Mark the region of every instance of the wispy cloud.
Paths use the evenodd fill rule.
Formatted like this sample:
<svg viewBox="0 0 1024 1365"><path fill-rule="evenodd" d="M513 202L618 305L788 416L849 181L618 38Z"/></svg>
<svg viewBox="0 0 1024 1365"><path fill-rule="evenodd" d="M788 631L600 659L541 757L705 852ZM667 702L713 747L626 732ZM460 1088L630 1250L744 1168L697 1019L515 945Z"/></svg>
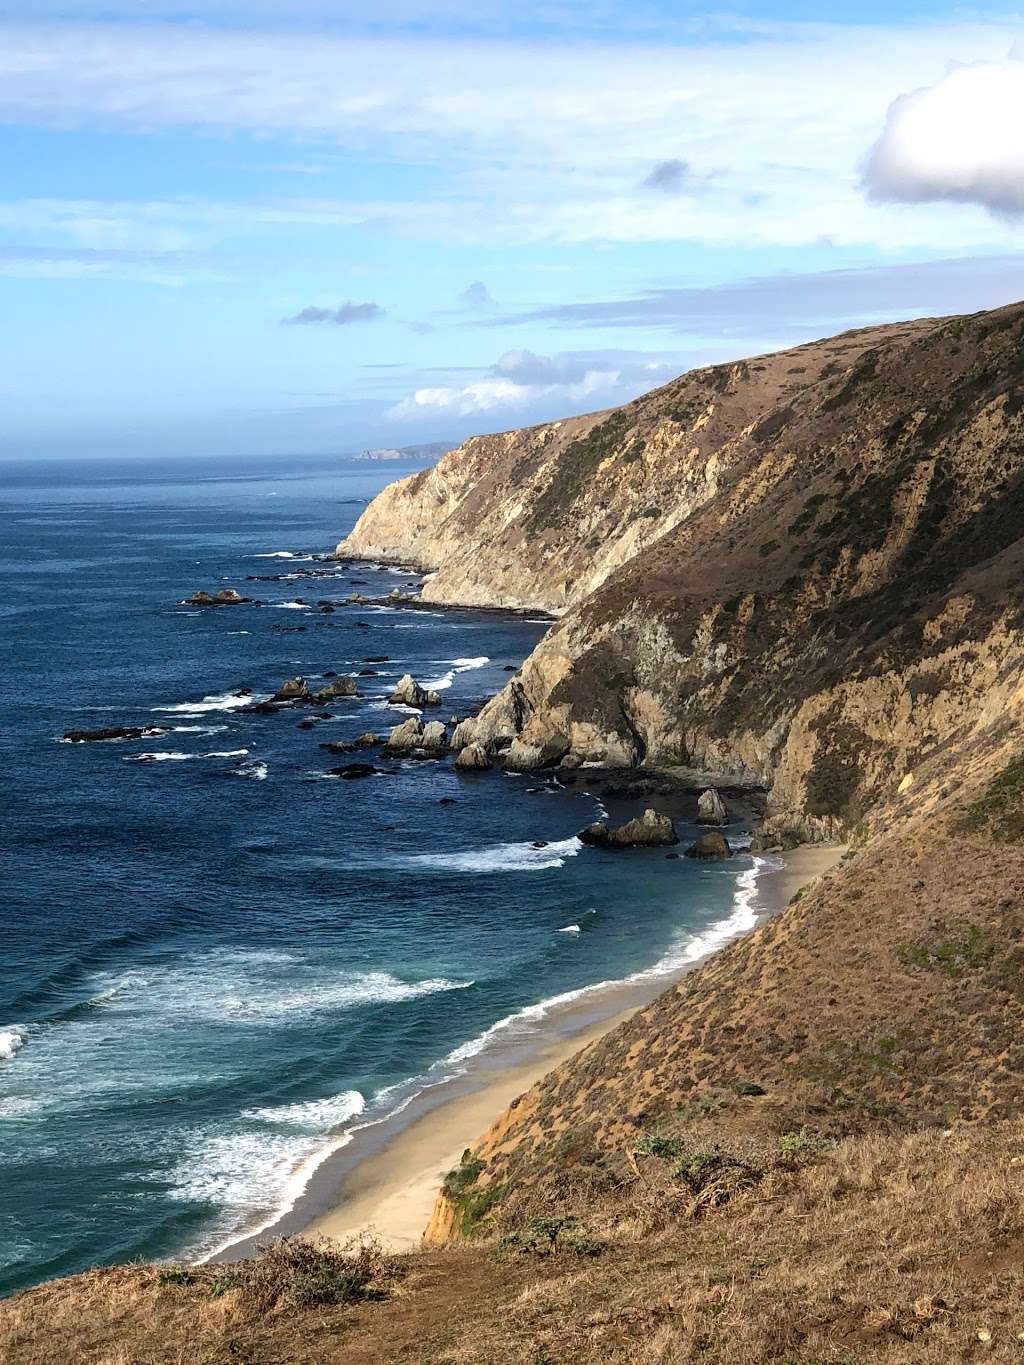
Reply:
<svg viewBox="0 0 1024 1365"><path fill-rule="evenodd" d="M466 243L693 240L702 242L802 244L826 235L841 243L950 250L1005 241L1005 231L977 213L968 221L930 209L867 204L860 186L860 164L879 133L896 90L939 82L952 52L979 63L1001 60L1017 32L1006 24L937 23L912 27L748 26L741 43L715 33L702 43L616 44L351 36L178 25L0 23L0 118L62 128L84 125L143 131L170 127L328 135L340 145L375 148L437 172L436 191L395 202L281 206L282 211L375 226L390 234ZM702 194L652 193L686 186L679 146L685 146L687 173Z"/></svg>
<svg viewBox="0 0 1024 1365"><path fill-rule="evenodd" d="M1006 62L956 66L935 84L901 96L890 106L883 133L870 153L864 183L876 200L912 203L943 201L980 205L998 216L1024 216L1024 61L1012 58Z"/></svg>
<svg viewBox="0 0 1024 1365"><path fill-rule="evenodd" d="M281 325L310 325L327 324L337 326L344 326L377 320L385 316L385 310L375 302L355 303L347 302L336 308L326 308L314 306L308 306L291 316L281 319Z"/></svg>
<svg viewBox="0 0 1024 1365"><path fill-rule="evenodd" d="M480 281L475 281L461 294L460 301L463 307L472 310L483 310L493 306L494 301L486 285Z"/></svg>
<svg viewBox="0 0 1024 1365"><path fill-rule="evenodd" d="M662 329L691 337L781 338L805 336L819 328L832 331L878 320L975 310L997 306L1024 296L1024 253L947 259L923 263L868 267L747 279L709 287L660 288L626 298L559 304L495 320L494 326L517 322L544 322L573 327Z"/></svg>

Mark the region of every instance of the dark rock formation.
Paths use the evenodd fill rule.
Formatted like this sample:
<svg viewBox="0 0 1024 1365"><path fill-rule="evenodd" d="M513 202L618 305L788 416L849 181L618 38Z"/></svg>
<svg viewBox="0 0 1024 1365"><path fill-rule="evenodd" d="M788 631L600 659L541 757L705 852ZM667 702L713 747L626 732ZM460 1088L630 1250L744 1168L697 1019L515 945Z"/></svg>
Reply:
<svg viewBox="0 0 1024 1365"><path fill-rule="evenodd" d="M728 858L732 856L732 850L725 836L714 830L703 835L685 850L685 857L704 860L715 860Z"/></svg>
<svg viewBox="0 0 1024 1365"><path fill-rule="evenodd" d="M159 736L167 733L165 728L155 727L113 726L95 729L77 729L66 732L63 737L64 741L75 744L82 743L121 740L134 740Z"/></svg>

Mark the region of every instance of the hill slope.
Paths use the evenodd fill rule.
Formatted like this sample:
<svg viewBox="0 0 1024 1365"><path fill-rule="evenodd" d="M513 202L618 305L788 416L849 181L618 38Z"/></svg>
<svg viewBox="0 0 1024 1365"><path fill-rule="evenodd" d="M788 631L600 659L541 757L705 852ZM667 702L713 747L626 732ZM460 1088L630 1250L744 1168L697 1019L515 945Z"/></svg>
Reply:
<svg viewBox="0 0 1024 1365"><path fill-rule="evenodd" d="M399 558L435 572L423 591L430 600L547 607L561 616L522 670L464 731L513 766L680 763L756 778L771 788L766 839L851 835L852 853L775 919L731 946L518 1099L469 1150L439 1199L429 1234L446 1245L388 1268L370 1294L342 1296L324 1269L269 1304L220 1266L175 1279L145 1267L102 1272L30 1291L0 1306L0 1358L25 1365L67 1361L450 1362L454 1365L804 1361L808 1363L1019 1361L1024 1340L1024 709L1024 420L1024 306L987 314L873 329L760 360L697 372L615 412L469 442L430 471L393 486L372 504L338 553Z"/></svg>

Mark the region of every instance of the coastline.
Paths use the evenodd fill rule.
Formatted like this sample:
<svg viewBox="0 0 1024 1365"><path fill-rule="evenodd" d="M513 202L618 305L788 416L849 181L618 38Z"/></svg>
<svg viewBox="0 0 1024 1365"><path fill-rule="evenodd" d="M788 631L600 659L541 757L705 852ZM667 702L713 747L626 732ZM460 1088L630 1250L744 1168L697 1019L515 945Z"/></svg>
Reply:
<svg viewBox="0 0 1024 1365"><path fill-rule="evenodd" d="M712 930L706 950L665 970L653 969L623 980L597 984L525 1012L530 1027L494 1029L488 1045L470 1057L463 1073L422 1090L385 1119L349 1130L308 1175L296 1173L303 1186L286 1212L212 1252L205 1260L232 1260L251 1253L266 1236L318 1234L341 1240L364 1233L374 1234L389 1251L409 1251L418 1247L445 1174L457 1164L462 1154L512 1101L550 1071L658 996L729 940L749 931L784 909L796 891L823 874L846 852L843 846L804 845L788 853L778 866L763 865L739 877L734 916Z"/></svg>

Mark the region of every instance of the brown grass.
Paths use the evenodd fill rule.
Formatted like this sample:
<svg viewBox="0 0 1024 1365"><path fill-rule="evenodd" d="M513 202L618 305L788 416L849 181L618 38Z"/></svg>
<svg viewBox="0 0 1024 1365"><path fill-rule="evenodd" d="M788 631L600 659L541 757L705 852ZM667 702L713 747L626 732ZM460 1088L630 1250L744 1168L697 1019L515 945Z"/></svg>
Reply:
<svg viewBox="0 0 1024 1365"><path fill-rule="evenodd" d="M165 1267L123 1267L38 1287L0 1305L0 1358L8 1365L190 1365L414 1362L418 1365L667 1365L695 1361L732 1365L777 1362L852 1365L869 1362L1021 1361L1024 1344L1024 1123L1016 1121L912 1134L850 1138L798 1160L765 1150L759 1179L719 1206L695 1209L669 1158L641 1156L631 1180L600 1192L581 1184L574 1191L580 1221L601 1244L600 1254L581 1256L568 1245L521 1251L499 1250L496 1242L390 1260L370 1250L371 1284L388 1294L387 1301L311 1302L293 1293L295 1271L307 1269L308 1247L272 1248L249 1267L200 1267L187 1285L172 1282ZM239 1281L218 1295L212 1287L226 1275Z"/></svg>

